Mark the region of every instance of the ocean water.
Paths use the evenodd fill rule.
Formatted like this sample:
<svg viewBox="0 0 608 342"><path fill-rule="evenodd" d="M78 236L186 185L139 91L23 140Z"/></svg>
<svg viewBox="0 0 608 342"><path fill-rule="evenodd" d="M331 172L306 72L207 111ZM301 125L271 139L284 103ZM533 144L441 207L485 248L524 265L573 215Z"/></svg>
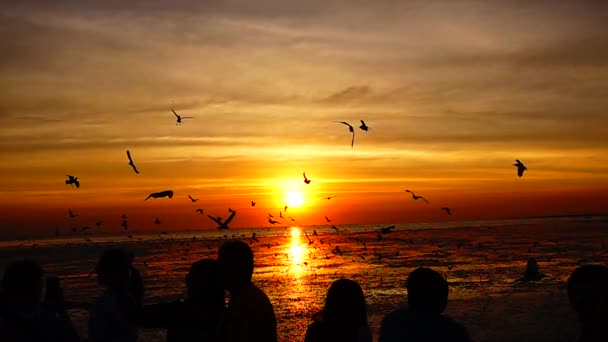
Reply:
<svg viewBox="0 0 608 342"><path fill-rule="evenodd" d="M376 336L382 317L406 301L405 280L413 269L424 266L433 268L444 274L450 285L450 304L448 313L468 326L476 340L500 340L514 334L509 331L496 331L495 325L490 323L498 305L519 305L522 317L514 315L515 319L527 320L528 301L558 303L564 299L564 283L575 268L584 263L606 263L608 259L608 216L545 218L522 220L481 221L398 225L392 233L378 236L375 226L349 225L337 226L339 232L329 226L237 229L225 231L181 232L165 234L104 235L74 235L31 241L3 241L0 245L0 265L4 266L12 259L26 257L38 260L48 274L58 275L61 279L67 301L90 302L100 292L93 271L97 258L108 247L119 247L135 253L135 265L142 273L146 290L145 301L151 303L182 298L185 289L184 279L191 263L202 258L216 258L218 248L225 238L239 238L250 243L255 255L254 282L267 293L275 308L281 341L301 341L313 314L322 308L327 289L334 280L344 277L357 280L365 291L370 321ZM542 271L549 276L538 283L524 284L518 282L529 257L536 257ZM86 311L74 310L72 315L82 334L86 334ZM141 340L149 341L163 340L163 331L143 331ZM575 325L566 323L562 337L575 335ZM545 339L535 334L536 340L550 340L550 336ZM250 239L254 232L259 242ZM554 297L559 300L542 301Z"/></svg>

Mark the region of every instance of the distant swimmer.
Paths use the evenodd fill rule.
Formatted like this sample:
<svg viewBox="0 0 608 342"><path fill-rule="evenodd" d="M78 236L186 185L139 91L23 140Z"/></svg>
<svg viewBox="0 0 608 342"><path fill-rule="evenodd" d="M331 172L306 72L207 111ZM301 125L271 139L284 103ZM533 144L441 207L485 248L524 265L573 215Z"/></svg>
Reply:
<svg viewBox="0 0 608 342"><path fill-rule="evenodd" d="M129 150L127 150L127 156L129 161L129 165L130 165L136 174L139 174L139 172L136 167L132 158Z"/></svg>
<svg viewBox="0 0 608 342"><path fill-rule="evenodd" d="M173 191L171 190L167 190L160 192L152 193L144 200L146 200L150 198L159 198L168 197L170 200L173 196Z"/></svg>
<svg viewBox="0 0 608 342"><path fill-rule="evenodd" d="M65 184L68 185L77 186L75 187L79 188L80 184L78 179L79 178L74 176L68 175L65 176L69 178L66 181L65 179Z"/></svg>
<svg viewBox="0 0 608 342"><path fill-rule="evenodd" d="M193 203L198 201L198 199L191 197L193 196L188 195L188 198L192 201L190 202L194 202Z"/></svg>
<svg viewBox="0 0 608 342"><path fill-rule="evenodd" d="M367 132L367 131L371 131L372 129L368 126L365 124L364 120L360 120L361 124L361 126L359 126L360 129Z"/></svg>
<svg viewBox="0 0 608 342"><path fill-rule="evenodd" d="M70 218L74 218L78 216L78 214L75 214L70 208L68 211L68 214Z"/></svg>
<svg viewBox="0 0 608 342"><path fill-rule="evenodd" d="M305 172L303 172L304 182L306 184L310 184L311 180L307 178Z"/></svg>
<svg viewBox="0 0 608 342"><path fill-rule="evenodd" d="M259 241L257 237L255 232L253 232L252 235L251 240L256 242L260 242Z"/></svg>
<svg viewBox="0 0 608 342"><path fill-rule="evenodd" d="M410 190L405 190L405 192L407 192L411 194L413 199L416 200L421 199L428 204L429 204L429 201L423 197L421 196L419 196L415 194Z"/></svg>
<svg viewBox="0 0 608 342"><path fill-rule="evenodd" d="M204 210L200 208L196 209L196 212L200 213L201 215L204 214Z"/></svg>
<svg viewBox="0 0 608 342"><path fill-rule="evenodd" d="M236 211L232 211L228 218L224 221L223 222L221 217L215 217L208 215L207 216L219 226L216 228L220 230L229 229L229 224L234 218L236 214Z"/></svg>
<svg viewBox="0 0 608 342"><path fill-rule="evenodd" d="M344 121L334 121L334 122L343 124L349 127L349 131L352 135L351 146L352 149L354 145L355 133L353 126L348 123Z"/></svg>
<svg viewBox="0 0 608 342"><path fill-rule="evenodd" d="M451 215L451 209L447 207L443 207L443 208L440 209L444 211L447 213L447 215Z"/></svg>
<svg viewBox="0 0 608 342"><path fill-rule="evenodd" d="M180 125L181 124L183 119L192 119L195 117L187 116L182 116L177 113L172 109L171 109L176 118L176 125Z"/></svg>
<svg viewBox="0 0 608 342"><path fill-rule="evenodd" d="M517 173L519 177L522 177L524 173L524 171L527 171L527 167L518 159L517 159L515 164L512 165L516 167L517 167Z"/></svg>

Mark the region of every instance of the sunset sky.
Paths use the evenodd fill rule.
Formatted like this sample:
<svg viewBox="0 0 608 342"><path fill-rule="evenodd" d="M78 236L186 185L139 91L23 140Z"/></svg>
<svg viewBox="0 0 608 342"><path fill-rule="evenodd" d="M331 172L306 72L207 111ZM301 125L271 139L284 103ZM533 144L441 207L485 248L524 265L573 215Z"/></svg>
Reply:
<svg viewBox="0 0 608 342"><path fill-rule="evenodd" d="M608 2L446 1L164 1L144 1L37 1L1 2L0 13L0 236L51 233L104 220L104 231L119 231L121 213L126 213L134 230L213 229L215 224L194 211L197 207L214 216L227 216L228 206L239 211L231 227L268 226L266 214L278 215L290 192L303 197L305 203L286 212L302 225L324 224L326 215L336 224L418 222L608 212ZM351 149L348 128L332 121L345 120L358 127L362 118L374 131L356 130L355 147ZM149 193L173 189L175 198L143 201ZM520 158L530 170L520 179L512 162ZM195 118L177 126L171 109ZM67 174L80 177L80 190L63 183ZM135 175L126 162L129 148L141 174ZM411 199L405 188L429 198L430 205ZM446 205L454 210L450 218L439 209ZM67 217L68 208L81 215L72 221ZM304 185L302 171L313 181ZM164 222L161 226L152 223L157 216ZM191 204L187 194L200 200Z"/></svg>

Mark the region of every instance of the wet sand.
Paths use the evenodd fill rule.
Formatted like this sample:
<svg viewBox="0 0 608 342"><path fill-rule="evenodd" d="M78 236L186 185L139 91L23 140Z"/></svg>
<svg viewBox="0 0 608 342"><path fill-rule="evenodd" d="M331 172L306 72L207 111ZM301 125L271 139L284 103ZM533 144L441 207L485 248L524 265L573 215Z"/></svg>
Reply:
<svg viewBox="0 0 608 342"><path fill-rule="evenodd" d="M466 325L475 341L573 341L576 335L577 326L575 317L568 304L565 283L570 273L578 266L585 263L608 263L608 221L576 219L511 224L491 227L482 226L441 229L403 230L398 226L394 233L383 235L381 241L371 229L354 226L340 228L344 231L336 234L330 229L301 227L302 235L291 236L293 228L277 229L280 233L269 236L258 234L259 242L252 242L256 260L255 283L266 291L274 306L279 326L280 341L302 341L311 315L321 309L327 288L336 278L345 277L357 280L365 290L370 320L376 339L382 317L406 301L406 292L403 284L410 271L421 266L431 267L445 274L450 284L450 301L446 313ZM72 301L91 301L99 292L94 275L90 275L96 260L104 249L114 245L135 252L135 266L140 269L146 286L146 302L151 303L180 298L184 290L184 278L191 262L203 258L215 258L222 238L173 239L169 236L162 240L95 243L11 248L0 249L0 263L5 264L10 258L28 256L40 261L48 273L61 276L66 298ZM548 277L536 283L517 283L530 256L538 259L540 268ZM71 314L82 335L86 336L86 310L72 310ZM142 330L140 341L163 341L164 332L159 330ZM238 235L250 236L253 230L233 230ZM309 245L304 230L314 242ZM317 229L320 236L312 236L313 229Z"/></svg>

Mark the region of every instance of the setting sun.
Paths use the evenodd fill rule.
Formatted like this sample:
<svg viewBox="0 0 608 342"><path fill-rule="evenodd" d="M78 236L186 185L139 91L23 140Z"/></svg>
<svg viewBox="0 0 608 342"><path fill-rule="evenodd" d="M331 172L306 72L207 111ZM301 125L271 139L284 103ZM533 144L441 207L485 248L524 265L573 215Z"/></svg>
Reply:
<svg viewBox="0 0 608 342"><path fill-rule="evenodd" d="M285 201L287 206L292 207L298 207L304 204L305 200L301 192L297 191L291 191L286 194L286 196Z"/></svg>

